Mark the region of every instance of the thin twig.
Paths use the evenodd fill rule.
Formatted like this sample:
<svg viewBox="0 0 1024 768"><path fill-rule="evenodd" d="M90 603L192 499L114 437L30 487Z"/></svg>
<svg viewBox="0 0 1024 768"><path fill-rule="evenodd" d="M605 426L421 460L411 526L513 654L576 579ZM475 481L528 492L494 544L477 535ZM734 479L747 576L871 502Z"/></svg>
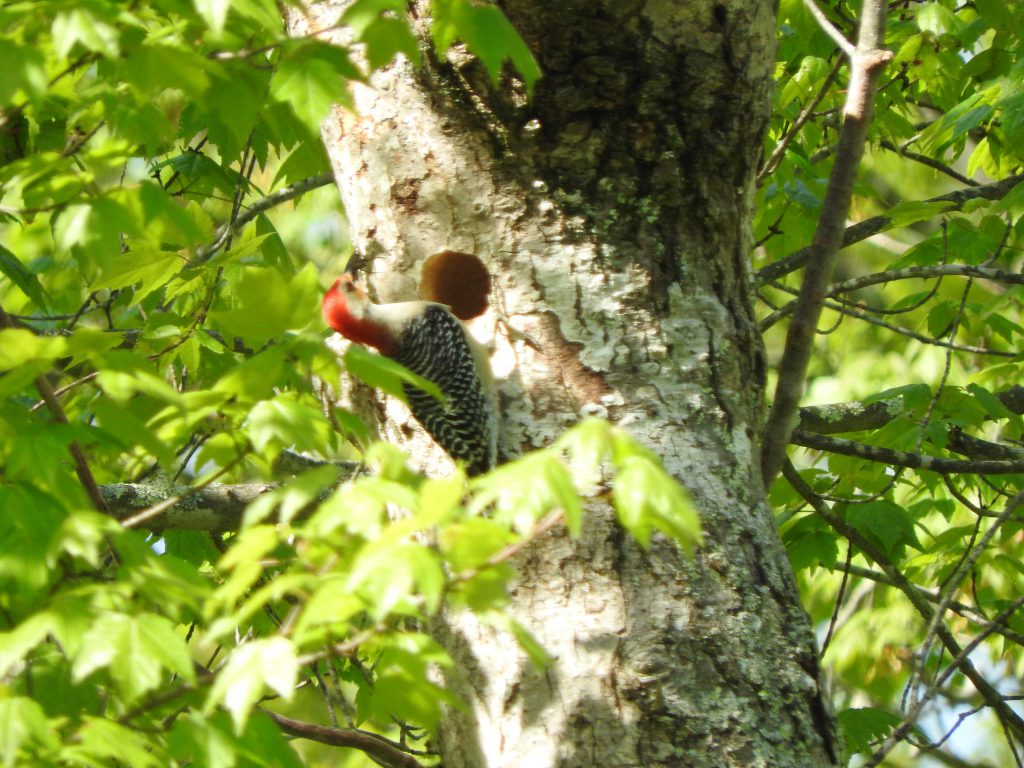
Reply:
<svg viewBox="0 0 1024 768"><path fill-rule="evenodd" d="M858 319L929 345L947 348L966 353L1011 358L1016 358L1018 353L1006 351L996 350L970 345L960 345L941 339L937 339L878 318L869 312L850 306L826 300L822 302L824 308ZM779 290L794 292L794 290L778 283Z"/></svg>
<svg viewBox="0 0 1024 768"><path fill-rule="evenodd" d="M81 448L77 441L69 441L68 450L72 457L76 474L96 510L105 513L109 512L107 506ZM35 386L55 421L65 425L69 423L67 416L55 394L51 384L43 373L35 378ZM16 329L15 325L2 306L0 306L0 328L7 329Z"/></svg>
<svg viewBox="0 0 1024 768"><path fill-rule="evenodd" d="M781 470L789 483L826 522L875 562L892 582L907 598L916 611L927 621L933 616L933 609L926 599L890 561L880 548L818 498L789 461L785 459ZM962 647L945 624L940 624L937 633L945 648L957 661L957 666L971 682L987 704L995 710L1007 728L1019 738L1024 737L1024 719L1009 706L1002 695L981 674L966 655L961 655Z"/></svg>
<svg viewBox="0 0 1024 768"><path fill-rule="evenodd" d="M899 725L893 729L883 743L864 764L864 768L872 768L880 764L885 757L903 740L916 725L925 706L933 698L944 683L967 661L970 654L995 630L988 626L976 636L957 654L946 668L931 684L923 696L915 702ZM993 625L1006 622L1024 603L1024 595L1008 606L993 620ZM933 623L938 621L939 613L938 610L933 618Z"/></svg>
<svg viewBox="0 0 1024 768"><path fill-rule="evenodd" d="M887 140L882 140L879 144L882 148L895 152L908 159L931 168L952 178L967 186L973 187L978 186L977 182L961 174L954 169L932 158L922 154L914 152L903 147L898 146Z"/></svg>
<svg viewBox="0 0 1024 768"><path fill-rule="evenodd" d="M837 56L835 63L818 91L797 117L786 133L780 140L757 174L756 180L758 184L775 170L781 162L790 143L794 140L808 120L812 118L814 111L823 99L836 78L841 68L843 59Z"/></svg>
<svg viewBox="0 0 1024 768"><path fill-rule="evenodd" d="M995 201L1002 199L1024 180L1024 174L1017 174L997 182L955 191L924 200L923 203L950 203L946 212L960 210L970 201L980 199ZM758 270L754 277L754 287L760 287L804 266L811 257L813 245L798 250ZM878 215L847 227L843 233L842 244L844 248L873 236L891 225L892 218L885 215Z"/></svg>
<svg viewBox="0 0 1024 768"><path fill-rule="evenodd" d="M853 278L832 285L826 294L830 298L871 286L909 279L929 279L947 276L958 276L978 278L1011 285L1024 285L1024 274L990 267L961 264L938 264L940 265L917 266L874 273ZM763 331L794 311L796 301L783 305L759 322L759 328Z"/></svg>
<svg viewBox="0 0 1024 768"><path fill-rule="evenodd" d="M808 9L819 25L826 33L847 56L852 59L856 53L856 48L834 24L829 20L825 14L816 4L813 0L804 0L805 7Z"/></svg>
<svg viewBox="0 0 1024 768"><path fill-rule="evenodd" d="M294 199L311 190L328 184L334 181L333 173L328 172L313 177L309 177L266 196L251 205L232 222L223 225L212 243L198 250L192 262L194 264L202 264L209 260L223 247L230 237L263 212L284 202Z"/></svg>
<svg viewBox="0 0 1024 768"><path fill-rule="evenodd" d="M990 627L991 631L1006 637L1009 641L1019 645L1024 645L1024 635L1005 626L997 626L979 610L968 605L957 601L950 601L948 608L962 617L984 629ZM893 587L897 586L886 574L853 563L841 565L837 563L835 567L842 570L852 576ZM919 595L930 602L936 603L942 598L936 590L930 590L917 585L912 585Z"/></svg>
<svg viewBox="0 0 1024 768"><path fill-rule="evenodd" d="M927 628L924 641L918 653L918 670L923 668L934 643L938 626L953 599L954 594L1003 524L1016 510L1024 500L1024 490L1007 503L1003 511L980 539L963 559L945 586L944 593ZM913 685L914 674L907 685ZM991 623L1001 623L998 618ZM988 632L983 632L981 636L987 636Z"/></svg>

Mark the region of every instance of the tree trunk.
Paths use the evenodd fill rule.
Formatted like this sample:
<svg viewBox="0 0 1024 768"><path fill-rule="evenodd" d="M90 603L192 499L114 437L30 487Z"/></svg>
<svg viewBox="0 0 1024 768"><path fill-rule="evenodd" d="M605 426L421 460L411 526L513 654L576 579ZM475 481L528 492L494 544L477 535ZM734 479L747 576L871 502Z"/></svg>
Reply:
<svg viewBox="0 0 1024 768"><path fill-rule="evenodd" d="M480 63L458 49L419 68L395 63L354 92L357 114L337 110L324 126L326 142L368 281L383 302L414 298L420 262L445 247L477 253L495 276L497 304L513 334L489 312L475 329L491 344L502 409L501 451L509 458L548 443L585 413L603 414L655 450L693 496L701 514L707 542L692 560L658 538L647 552L620 531L606 507L594 507L579 541L554 532L521 557L511 612L553 656L553 664L537 673L509 636L466 615L448 615L442 638L459 667L449 683L470 707L445 719L439 737L445 768L579 766L821 766L837 764L832 726L819 684L816 647L763 494L757 453L765 376L763 350L752 317L747 253L753 179L768 113L775 44L771 1L511 0L502 7L534 51L544 72L531 101L510 77L494 89ZM378 414L387 436L408 446L425 466L438 458L398 404L388 402ZM319 3L292 31L328 27L338 15L337 3Z"/></svg>

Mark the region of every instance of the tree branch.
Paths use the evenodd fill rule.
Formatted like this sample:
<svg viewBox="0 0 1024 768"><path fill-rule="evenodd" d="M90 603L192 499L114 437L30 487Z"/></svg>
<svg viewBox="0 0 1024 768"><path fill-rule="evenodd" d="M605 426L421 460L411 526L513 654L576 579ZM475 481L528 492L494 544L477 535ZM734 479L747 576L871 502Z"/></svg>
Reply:
<svg viewBox="0 0 1024 768"><path fill-rule="evenodd" d="M858 319L926 344L962 352L1010 358L1017 358L1017 353L959 344L943 339L937 339L875 317L871 312L862 310L852 306L824 300L823 306L837 313ZM779 286L785 290L786 286Z"/></svg>
<svg viewBox="0 0 1024 768"><path fill-rule="evenodd" d="M924 203L946 202L950 203L950 211L961 210L966 203L976 199L999 200L1003 198L1019 184L1024 181L1024 174L1017 174L997 182L955 191L925 200ZM812 244L761 268L754 275L754 287L760 287L802 267L810 260L814 246ZM866 239L882 231L892 223L891 217L880 214L848 227L843 231L842 242L843 248Z"/></svg>
<svg viewBox="0 0 1024 768"><path fill-rule="evenodd" d="M1024 274L990 267L961 264L941 264L939 265L917 266L865 275L834 284L828 290L826 297L833 298L842 294L874 285L909 279L928 279L949 276L960 276L978 278L1011 285L1024 285ZM797 303L793 300L765 317L758 324L762 332L793 312Z"/></svg>
<svg viewBox="0 0 1024 768"><path fill-rule="evenodd" d="M336 728L314 724L289 718L266 709L260 709L284 731L292 735L332 746L354 748L365 753L385 768L422 768L421 763L408 753L402 745L370 732L347 728Z"/></svg>
<svg viewBox="0 0 1024 768"><path fill-rule="evenodd" d="M128 483L104 485L99 488L110 514L122 523L157 530L189 530L215 532L225 532L239 530L246 507L260 496L279 487L279 483L222 484L213 482L201 487L178 484L156 482L152 483ZM285 451L274 464L275 472L294 473L325 464ZM342 471L341 480L350 479L361 465L354 462L330 462ZM303 510L296 517L300 518L310 510Z"/></svg>
<svg viewBox="0 0 1024 768"><path fill-rule="evenodd" d="M895 568L882 551L818 497L798 473L789 460L785 458L782 469L783 474L793 487L826 522L874 561L899 590L904 594L917 612L927 621L931 621L934 611L928 602L899 570ZM963 649L945 624L939 623L936 633L946 649L957 661L957 666L972 683L987 705L993 708L1010 730L1020 737L1024 737L1024 720L1007 703L1000 694L973 665L969 658L961 655Z"/></svg>
<svg viewBox="0 0 1024 768"><path fill-rule="evenodd" d="M906 412L902 396L895 396L870 403L854 402L837 403L803 407L799 411L798 429L805 431L825 435L868 430L881 428ZM1016 386L1006 390L993 393L1011 413L1024 414L1024 386Z"/></svg>
<svg viewBox="0 0 1024 768"><path fill-rule="evenodd" d="M69 441L68 450L72 457L76 475L86 492L96 510L104 513L108 511L104 497L101 493L83 452L77 441ZM46 376L41 374L34 379L36 387L42 399L54 420L60 424L69 424L68 419L60 403L55 394L52 386ZM7 329L16 329L15 323L0 305L0 328Z"/></svg>
<svg viewBox="0 0 1024 768"><path fill-rule="evenodd" d="M1006 637L1010 641L1019 645L1024 645L1024 634L1016 632L1004 624L996 624L980 611L966 604L956 601L951 601L948 607L952 611L983 629L991 628L991 631ZM893 587L898 586L895 582L882 572L854 564L847 565L837 562L835 568L856 577ZM925 599L933 603L938 603L942 597L937 591L926 589L918 585L912 585L915 590Z"/></svg>
<svg viewBox="0 0 1024 768"><path fill-rule="evenodd" d="M926 155L914 152L903 147L898 146L887 140L883 140L879 143L881 147L890 151L895 152L903 157L924 165L948 176L967 186L974 187L979 186L977 182L961 174L954 169Z"/></svg>
<svg viewBox="0 0 1024 768"><path fill-rule="evenodd" d="M803 388L817 324L824 302L825 295L844 235L843 227L849 211L854 184L867 137L876 82L884 67L892 57L891 52L882 50L886 5L882 0L865 0L862 9L857 45L851 61L851 78L836 155L797 303L789 327L773 403L764 431L761 459L763 483L770 485L782 465Z"/></svg>
<svg viewBox="0 0 1024 768"><path fill-rule="evenodd" d="M221 227L212 243L196 251L193 263L200 264L209 260L222 248L229 238L262 213L282 203L300 196L313 189L325 186L335 180L332 172L327 172L316 176L307 178L281 189L262 198L251 205L241 214Z"/></svg>
<svg viewBox="0 0 1024 768"><path fill-rule="evenodd" d="M804 447L901 467L931 471L943 474L955 473L974 474L1009 474L1024 473L1024 460L960 460L913 453L815 434L801 430L794 430L791 437L791 443Z"/></svg>
<svg viewBox="0 0 1024 768"><path fill-rule="evenodd" d="M176 499L177 503L162 509L159 514L145 519L145 527L161 530L171 529L222 532L238 530L246 507L261 495L276 488L278 484L258 483L229 485L214 483L196 491L185 485L167 485L119 483L101 486L101 491L112 516L122 522L138 515L143 511L154 509L172 499Z"/></svg>
<svg viewBox="0 0 1024 768"><path fill-rule="evenodd" d="M842 64L842 57L838 57L822 85L810 102L808 102L786 133L780 140L758 172L756 180L759 184L778 167L790 143L794 140L825 96L838 75Z"/></svg>

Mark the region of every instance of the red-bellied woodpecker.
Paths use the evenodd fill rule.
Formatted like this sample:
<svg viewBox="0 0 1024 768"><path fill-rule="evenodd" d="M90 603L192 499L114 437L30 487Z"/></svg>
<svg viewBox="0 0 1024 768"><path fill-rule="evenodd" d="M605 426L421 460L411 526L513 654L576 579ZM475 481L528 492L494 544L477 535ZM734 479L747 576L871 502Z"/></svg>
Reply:
<svg viewBox="0 0 1024 768"><path fill-rule="evenodd" d="M415 301L385 304L372 303L347 273L334 283L325 295L322 307L324 319L330 327L351 341L376 348L380 353L397 361L413 372L435 383L445 396L445 403L416 387L403 385L411 412L434 439L453 459L464 462L469 475L479 474L495 466L497 447L497 415L492 377L486 352L447 306L433 301Z"/></svg>

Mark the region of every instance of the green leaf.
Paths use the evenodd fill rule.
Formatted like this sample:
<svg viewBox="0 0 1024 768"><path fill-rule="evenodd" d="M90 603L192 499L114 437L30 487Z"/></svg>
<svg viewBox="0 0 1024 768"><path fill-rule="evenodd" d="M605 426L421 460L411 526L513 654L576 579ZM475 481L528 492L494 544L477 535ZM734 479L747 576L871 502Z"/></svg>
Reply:
<svg viewBox="0 0 1024 768"><path fill-rule="evenodd" d="M1015 414L1007 408L1005 404L989 390L977 384L972 383L967 385L966 390L972 394L980 403L989 417L995 419L1000 419L1013 418Z"/></svg>
<svg viewBox="0 0 1024 768"><path fill-rule="evenodd" d="M151 99L160 91L167 88L180 89L193 98L201 96L209 84L209 77L207 70L210 66L206 59L191 50L155 43L147 43L136 48L124 63L123 76L142 99Z"/></svg>
<svg viewBox="0 0 1024 768"><path fill-rule="evenodd" d="M191 659L182 635L178 634L173 623L164 617L149 613L133 616L115 613L101 615L82 641L82 645L73 662L73 678L79 682L101 668L109 669L111 675L126 700L133 700L160 685L164 680L163 670L168 670L191 682L195 677Z"/></svg>
<svg viewBox="0 0 1024 768"><path fill-rule="evenodd" d="M415 63L419 61L419 49L406 15L405 4L396 0L358 0L345 11L342 17L342 22L349 25L356 39L366 45L367 61L371 70L379 69L391 61L397 54L402 53L411 61Z"/></svg>
<svg viewBox="0 0 1024 768"><path fill-rule="evenodd" d="M443 713L444 705L458 706L458 702L451 693L431 682L429 674L432 665L451 667L451 660L435 641L423 635L406 634L395 638L393 643L384 648L376 665L378 676L372 688L361 688L357 697L358 712L364 717L371 716L386 721L395 718L424 724L429 728L434 727Z"/></svg>
<svg viewBox="0 0 1024 768"><path fill-rule="evenodd" d="M846 512L847 519L857 529L880 545L887 555L896 560L901 558L905 546L910 546L918 550L922 548L915 531L915 521L905 508L889 500L881 499L875 501L848 505Z"/></svg>
<svg viewBox="0 0 1024 768"><path fill-rule="evenodd" d="M318 281L313 267L308 264L290 280L283 280L279 270L266 267L244 266L232 271L229 283L234 306L230 309L211 313L211 319L225 330L227 335L241 338L257 346L288 331L301 329L318 318L319 296Z"/></svg>
<svg viewBox="0 0 1024 768"><path fill-rule="evenodd" d="M223 670L219 672L211 688L203 709L205 714L211 714L217 706L222 704L231 715L236 734L241 734L247 722L252 708L268 688L288 701L293 697L298 675L298 662L294 646L286 639L280 636L250 641L236 648Z"/></svg>
<svg viewBox="0 0 1024 768"><path fill-rule="evenodd" d="M343 362L346 369L367 384L405 401L406 397L402 384L407 383L422 390L443 403L445 399L443 394L436 384L414 373L395 361L374 353L357 344L351 344L344 353Z"/></svg>
<svg viewBox="0 0 1024 768"><path fill-rule="evenodd" d="M177 718L168 738L169 749L182 765L195 765L204 768L234 768L242 758L244 766L265 766L269 768L301 768L302 764L284 736L270 718L263 713L257 712L249 719L243 732L237 736L232 732L231 721L225 713L218 712L207 718L195 710Z"/></svg>
<svg viewBox="0 0 1024 768"><path fill-rule="evenodd" d="M212 222L202 209L192 203L183 206L159 185L151 183L142 183L136 190L143 220L147 222L146 237L150 243L162 243L167 253L166 243L172 243L175 248L192 247L213 236Z"/></svg>
<svg viewBox="0 0 1024 768"><path fill-rule="evenodd" d="M352 63L344 49L324 43L310 41L298 46L286 47L271 81L271 93L278 101L288 104L298 117L312 130L318 130L320 122L326 118L332 106L337 105L351 107L352 103L347 81L363 79L358 70Z"/></svg>
<svg viewBox="0 0 1024 768"><path fill-rule="evenodd" d="M917 222L932 219L954 208L953 203L942 201L936 202L910 201L897 204L884 213L889 220L883 231L904 227Z"/></svg>
<svg viewBox="0 0 1024 768"><path fill-rule="evenodd" d="M804 516L784 532L783 538L792 567L796 572L820 565L830 569L834 568L838 557L838 536L815 516Z"/></svg>
<svg viewBox="0 0 1024 768"><path fill-rule="evenodd" d="M226 716L222 713L216 713L211 717L206 717L196 711L183 713L176 718L168 736L168 745L170 753L183 765L188 765L194 762L207 768L235 768L239 754L245 752L244 742L232 733L230 722L220 723Z"/></svg>
<svg viewBox="0 0 1024 768"><path fill-rule="evenodd" d="M109 268L117 271L116 262L122 251L122 238L126 236L133 237L140 234L139 221L132 211L118 201L107 197L94 200L87 204L77 204L69 206L58 215L54 233L56 245L62 250L74 252L82 260L85 274L91 279L97 274L97 269L102 270Z"/></svg>
<svg viewBox="0 0 1024 768"><path fill-rule="evenodd" d="M507 628L516 639L520 647L524 651L536 670L541 670L550 665L552 658L546 650L524 626L509 616L507 623Z"/></svg>
<svg viewBox="0 0 1024 768"><path fill-rule="evenodd" d="M617 462L617 470L613 480L613 501L620 522L644 547L648 547L653 531L660 531L685 549L690 550L701 541L699 516L688 495L680 484L666 474L662 468L650 457L642 454L632 454Z"/></svg>
<svg viewBox="0 0 1024 768"><path fill-rule="evenodd" d="M611 454L614 444L613 428L606 420L595 418L587 418L564 433L555 444L556 449L564 449L568 455L570 470L578 485L585 488L599 482L604 468L604 464Z"/></svg>
<svg viewBox="0 0 1024 768"><path fill-rule="evenodd" d="M300 451L325 451L330 428L322 412L310 405L298 402L293 394L288 393L270 400L261 401L253 407L245 421L244 429L257 451L263 453L271 446L275 446L274 455L284 448L292 447Z"/></svg>
<svg viewBox="0 0 1024 768"><path fill-rule="evenodd" d="M243 520L243 527L246 528L261 522L269 517L276 508L278 512L277 522L288 523L323 495L327 489L334 485L338 477L339 469L331 464L306 471L279 487L261 495L247 508Z"/></svg>
<svg viewBox="0 0 1024 768"><path fill-rule="evenodd" d="M107 764L108 759L116 764L144 768L160 768L167 765L166 759L161 756L161 750L153 748L159 743L151 741L146 735L112 720L94 717L86 717L75 736L76 744L66 751L83 764Z"/></svg>
<svg viewBox="0 0 1024 768"><path fill-rule="evenodd" d="M960 25L952 11L940 2L928 2L918 6L916 18L918 26L923 32L929 32L936 35L953 34L959 30Z"/></svg>
<svg viewBox="0 0 1024 768"><path fill-rule="evenodd" d="M138 288L133 292L131 303L137 303L150 293L161 287L184 267L184 262L179 254L171 252L161 252L137 241L131 249L118 255L91 286L94 290L99 289L119 289L138 284Z"/></svg>
<svg viewBox="0 0 1024 768"><path fill-rule="evenodd" d="M927 320L928 330L931 336L935 338L943 338L948 336L959 314L958 306L948 302L939 302L929 311Z"/></svg>
<svg viewBox="0 0 1024 768"><path fill-rule="evenodd" d="M3 768L12 768L16 765L28 765L18 760L22 747L32 744L39 745L49 749L55 749L60 745L56 735L50 728L46 716L39 704L28 698L12 696L13 697L0 697L0 755L3 759Z"/></svg>
<svg viewBox="0 0 1024 768"><path fill-rule="evenodd" d="M487 70L494 85L499 83L505 61L510 61L521 76L529 94L542 73L531 51L499 7L491 5L478 4L465 0L433 0L432 34L439 53L444 54L458 40L463 41L471 53L479 58Z"/></svg>
<svg viewBox="0 0 1024 768"><path fill-rule="evenodd" d="M484 475L474 478L471 485L474 491L469 507L470 515L480 515L491 507L493 519L523 533L529 532L540 518L559 507L564 511L568 522L571 518L578 525L581 507L579 499L564 466L556 454L550 451L540 451L529 454L518 460L501 466Z"/></svg>
<svg viewBox="0 0 1024 768"><path fill-rule="evenodd" d="M441 532L439 544L454 573L459 573L477 568L485 564L489 559L519 538L506 527L489 518L476 517L444 527Z"/></svg>
<svg viewBox="0 0 1024 768"><path fill-rule="evenodd" d="M851 754L870 751L873 744L887 736L893 728L901 722L900 716L878 708L870 707L863 708L852 708L844 710L838 714L837 719L847 745L847 751Z"/></svg>
<svg viewBox="0 0 1024 768"><path fill-rule="evenodd" d="M48 312L48 306L43 288L36 275L28 271L18 258L0 243L0 272L7 276L38 308Z"/></svg>
<svg viewBox="0 0 1024 768"><path fill-rule="evenodd" d="M117 29L112 22L115 11L112 7L99 4L77 3L56 14L51 29L54 47L58 56L65 59L77 45L111 59L119 57L120 52L119 37ZM109 18L104 18L96 13L97 10Z"/></svg>
<svg viewBox="0 0 1024 768"><path fill-rule="evenodd" d="M196 9L201 15L209 26L211 30L216 36L223 32L228 13L231 7L232 0L194 0Z"/></svg>
<svg viewBox="0 0 1024 768"><path fill-rule="evenodd" d="M63 338L49 338L38 336L24 328L0 329L0 372L9 371L26 365L40 372L46 369L59 357L65 353L67 344Z"/></svg>
<svg viewBox="0 0 1024 768"><path fill-rule="evenodd" d="M0 70L4 75L0 80L0 105L9 105L14 103L19 91L34 100L38 100L47 91L48 83L43 52L36 47L24 45L19 45L7 37L0 39Z"/></svg>
<svg viewBox="0 0 1024 768"><path fill-rule="evenodd" d="M422 546L408 543L373 542L365 546L354 559L348 581L348 588L360 595L369 607L370 613L377 621L391 613L416 614L414 596L419 592L428 598L429 607L435 607L444 579L440 566L432 554Z"/></svg>
<svg viewBox="0 0 1024 768"><path fill-rule="evenodd" d="M39 643L43 642L54 629L55 619L53 615L45 611L32 615L9 631L0 633L0 678L6 678L13 667L24 659Z"/></svg>

